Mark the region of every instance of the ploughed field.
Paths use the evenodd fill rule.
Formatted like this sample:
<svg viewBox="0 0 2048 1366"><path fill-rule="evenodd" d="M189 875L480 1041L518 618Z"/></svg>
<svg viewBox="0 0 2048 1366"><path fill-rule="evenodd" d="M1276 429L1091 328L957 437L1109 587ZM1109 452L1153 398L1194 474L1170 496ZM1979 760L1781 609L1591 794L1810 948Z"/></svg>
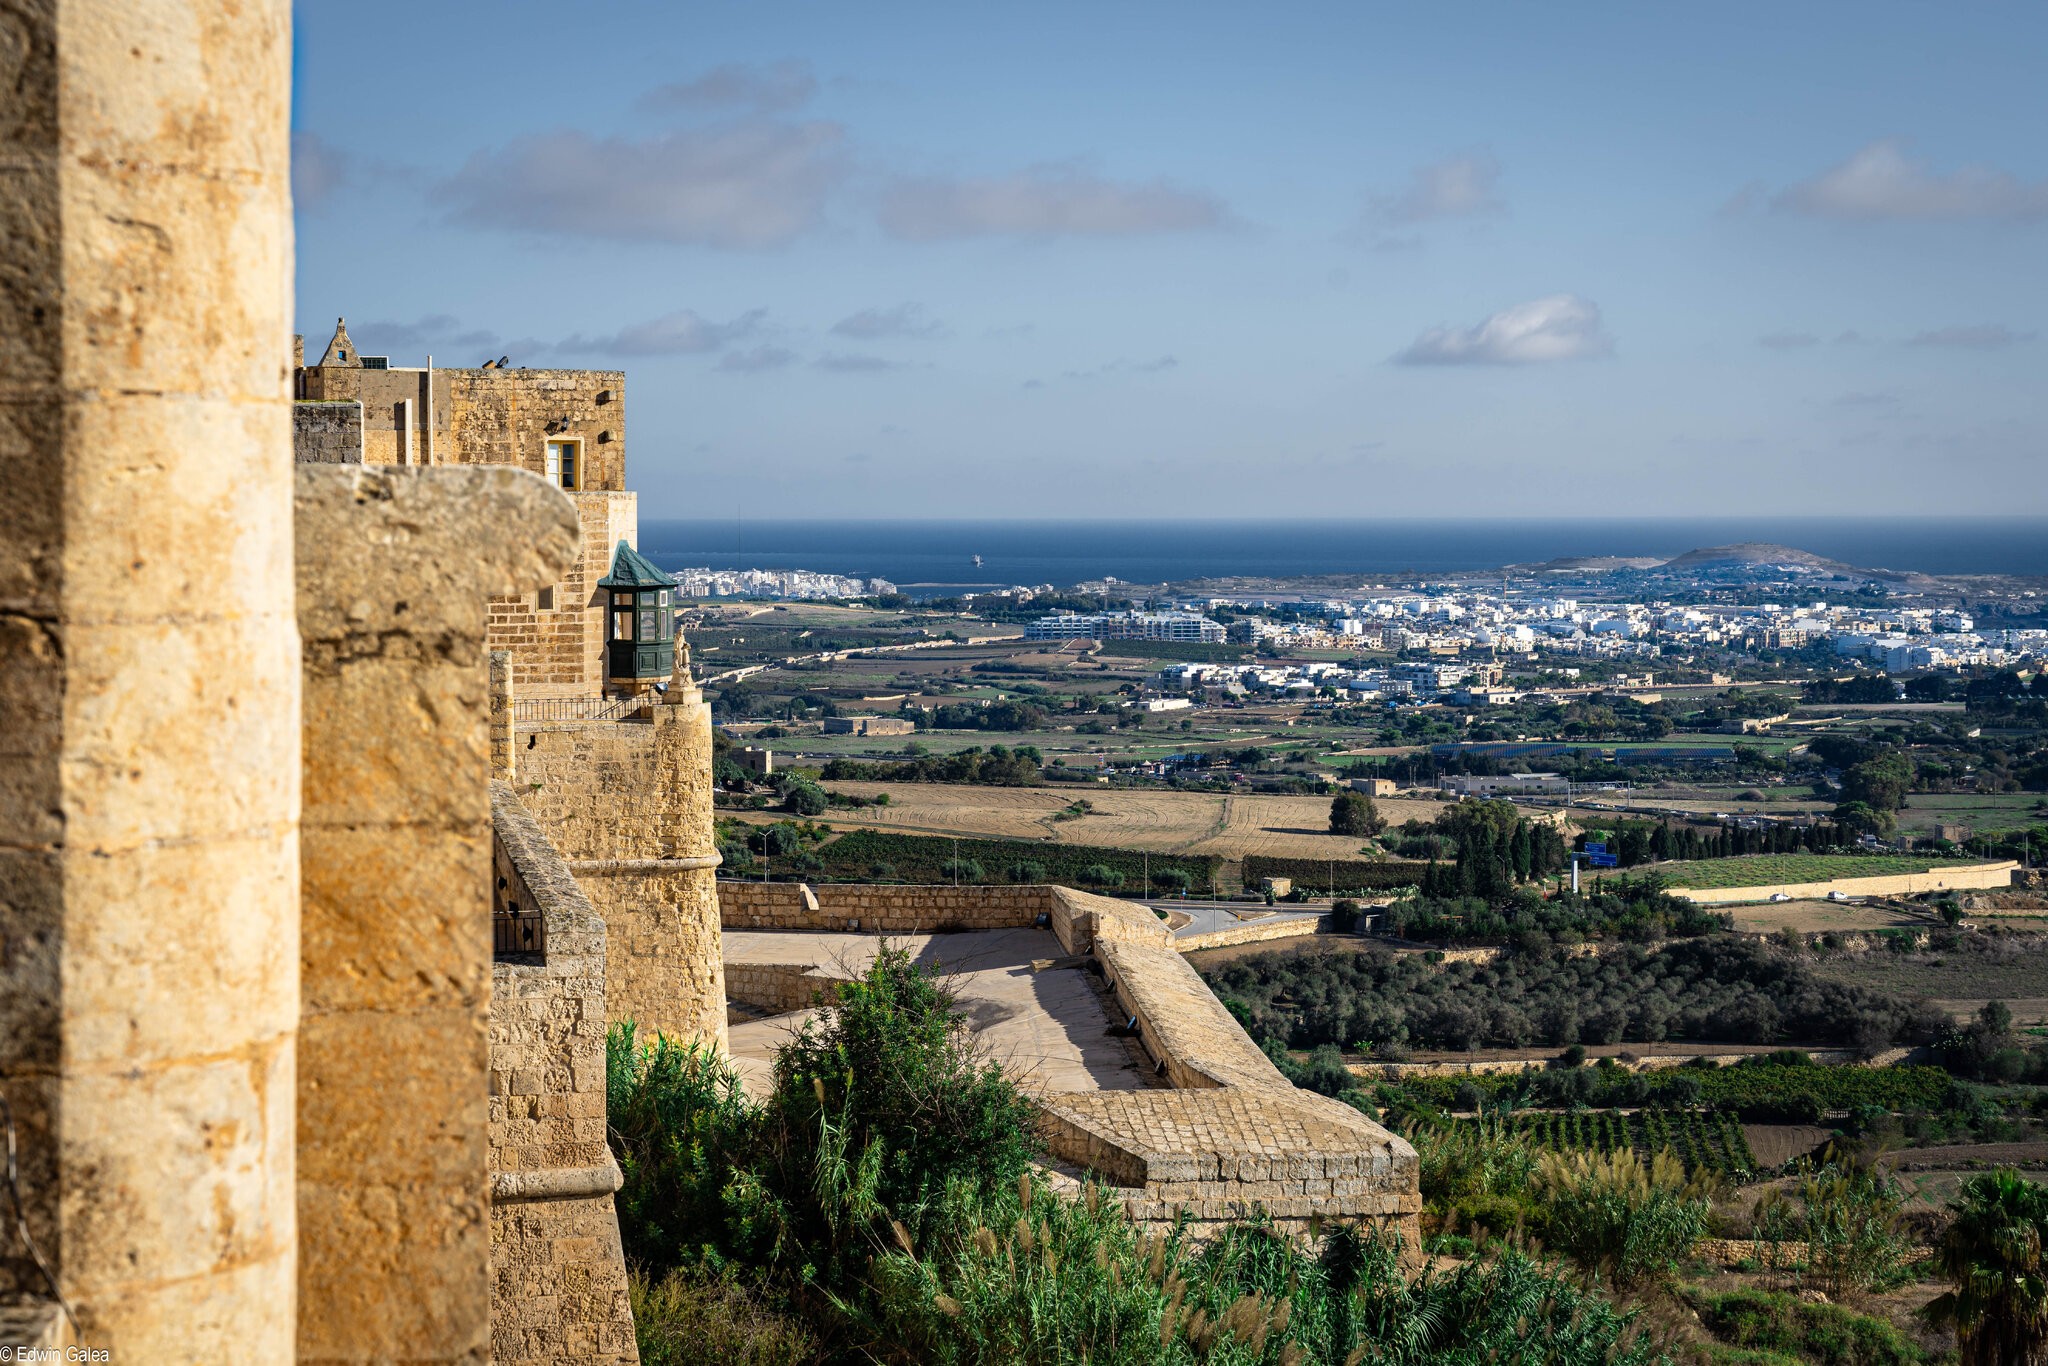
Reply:
<svg viewBox="0 0 2048 1366"><path fill-rule="evenodd" d="M826 782L827 790L866 798L886 791L889 806L833 811L825 819L836 828L866 827L888 831L1018 839L1051 839L1065 843L1241 858L1250 855L1295 858L1351 860L1358 858L1362 839L1326 834L1331 798L1324 796L1247 795L1110 788L1079 784L1042 788L1010 788L948 783ZM1391 826L1412 819L1432 820L1444 810L1441 803L1382 798L1375 803ZM1084 799L1093 809L1086 814L1062 820L1055 816Z"/></svg>

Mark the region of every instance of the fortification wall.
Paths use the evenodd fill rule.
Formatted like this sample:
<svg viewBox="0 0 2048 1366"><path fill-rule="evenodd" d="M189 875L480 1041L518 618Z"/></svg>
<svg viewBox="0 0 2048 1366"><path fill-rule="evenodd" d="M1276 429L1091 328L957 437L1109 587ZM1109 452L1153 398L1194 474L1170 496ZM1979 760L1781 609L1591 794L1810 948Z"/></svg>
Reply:
<svg viewBox="0 0 2048 1366"><path fill-rule="evenodd" d="M299 867L302 914L297 1102L298 1324L296 1360L305 1363L481 1360L490 1348L489 1010L491 989L488 687L483 647L484 598L550 577L574 551L573 512L558 492L519 471L298 466L295 520L303 698L303 807Z"/></svg>
<svg viewBox="0 0 2048 1366"><path fill-rule="evenodd" d="M1840 878L1828 881L1722 888L1671 888L1670 893L1704 905L1725 905L1764 901L1781 894L1793 899L1820 899L1834 891L1853 896L1899 896L1949 890L2003 888L2011 885L2019 866L2017 861L2008 861L1940 868L1923 873L1873 877Z"/></svg>
<svg viewBox="0 0 2048 1366"><path fill-rule="evenodd" d="M343 402L297 402L292 405L294 462L304 464L364 464L363 412L360 402Z"/></svg>
<svg viewBox="0 0 2048 1366"><path fill-rule="evenodd" d="M501 898L544 917L546 950L542 962L494 962L490 1024L491 1360L500 1363L579 1361L615 1366L637 1361L622 1248L613 1197L621 1178L606 1142L605 1001L605 925L582 895L569 871L504 783L491 784L494 858Z"/></svg>
<svg viewBox="0 0 2048 1366"><path fill-rule="evenodd" d="M607 926L606 1002L610 1021L632 1020L642 1031L725 1043L725 1005L711 792L711 728L709 708L688 688L632 720L515 729L511 749L516 776L511 785L522 805L562 855L584 894Z"/></svg>
<svg viewBox="0 0 2048 1366"><path fill-rule="evenodd" d="M292 12L284 0L256 0L233 9L191 0L70 0L7 6L0 20L0 452L12 474L0 516L0 1036L0 1078L16 1124L23 1217L81 1321L78 1341L123 1362L291 1361L297 1236L292 1180L298 981L299 674L292 580L290 413L279 366L292 295L288 96ZM0 1255L0 1298L48 1294L8 1211Z"/></svg>

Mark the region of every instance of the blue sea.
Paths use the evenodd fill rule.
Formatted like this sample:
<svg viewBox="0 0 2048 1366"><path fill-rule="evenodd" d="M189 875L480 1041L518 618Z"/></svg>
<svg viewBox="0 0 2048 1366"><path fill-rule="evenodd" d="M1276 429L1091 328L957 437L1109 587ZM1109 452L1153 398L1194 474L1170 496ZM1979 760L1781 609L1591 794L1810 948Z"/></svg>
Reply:
<svg viewBox="0 0 2048 1366"><path fill-rule="evenodd" d="M2048 575L2048 518L1674 518L1547 520L974 521L910 520L647 520L642 523L641 549L665 569L687 567L793 569L886 578L916 595L1018 584L1068 585L1107 577L1145 585L1204 577L1332 574L1391 577L1483 570L1568 556L1675 556L1691 549L1747 541L1783 544L1854 565L1940 574L1977 573Z"/></svg>

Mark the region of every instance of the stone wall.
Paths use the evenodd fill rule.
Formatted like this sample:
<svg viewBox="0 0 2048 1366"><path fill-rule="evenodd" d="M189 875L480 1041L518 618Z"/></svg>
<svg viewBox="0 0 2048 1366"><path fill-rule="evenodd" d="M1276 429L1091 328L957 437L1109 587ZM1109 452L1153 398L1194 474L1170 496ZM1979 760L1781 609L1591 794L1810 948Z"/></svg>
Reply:
<svg viewBox="0 0 2048 1366"><path fill-rule="evenodd" d="M1096 937L1094 951L1111 983L1120 1007L1136 1024L1136 1037L1174 1090L1057 1093L1038 1097L1049 1150L1134 1189L1125 1199L1136 1219L1168 1220L1183 1212L1206 1228L1262 1210L1286 1228L1304 1228L1312 1218L1352 1218L1395 1228L1416 1247L1420 1207L1418 1159L1412 1147L1346 1105L1299 1089L1285 1080L1174 947L1141 938L1134 923L1130 939Z"/></svg>
<svg viewBox="0 0 2048 1366"><path fill-rule="evenodd" d="M1184 953L1226 946L1310 936L1328 931L1327 918L1300 918L1271 921L1254 921L1215 931L1178 937L1175 942L1177 950Z"/></svg>
<svg viewBox="0 0 2048 1366"><path fill-rule="evenodd" d="M364 369L354 366L314 366L297 373L298 398L318 402L361 402L368 464L502 464L544 476L546 441L566 437L581 440L584 463L580 487L591 492L624 490L624 373L619 371L529 369L423 368ZM406 449L408 423L412 434L410 458Z"/></svg>
<svg viewBox="0 0 2048 1366"><path fill-rule="evenodd" d="M1704 905L1725 905L1766 901L1779 893L1793 899L1820 899L1835 891L1852 896L1901 896L1948 890L2003 888L2012 885L2018 866L2017 861L2009 861L1938 868L1925 873L1875 877L1853 877L1806 883L1694 889L1672 887L1670 893Z"/></svg>
<svg viewBox="0 0 2048 1366"><path fill-rule="evenodd" d="M123 1362L291 1361L295 1244L293 1079L297 1022L299 669L293 616L290 415L282 368L292 293L288 101L292 14L284 0L225 6L188 0L35 0L0 12L0 452L14 474L0 503L0 1083L14 1110L25 1221L80 1320L79 1342ZM0 1247L0 1297L48 1294L9 1213Z"/></svg>
<svg viewBox="0 0 2048 1366"><path fill-rule="evenodd" d="M299 402L292 405L292 449L295 462L315 464L364 464L363 410L360 403L350 402Z"/></svg>
<svg viewBox="0 0 2048 1366"><path fill-rule="evenodd" d="M783 1013L807 1008L821 1001L831 1001L848 979L820 972L816 967L776 963L727 962L724 966L728 1000L769 1013Z"/></svg>
<svg viewBox="0 0 2048 1366"><path fill-rule="evenodd" d="M606 927L581 893L567 868L505 783L491 786L494 856L501 898L541 914L546 928L544 962L495 962L490 1026L491 1358L499 1366L572 1360L614 1366L637 1361L614 1196L621 1177L606 1142L605 1003L604 976Z"/></svg>
<svg viewBox="0 0 2048 1366"><path fill-rule="evenodd" d="M607 1009L612 1021L632 1020L644 1031L724 1043L725 1019L711 794L711 727L709 711L694 688L672 685L666 701L630 720L516 729L512 749L518 775L512 786L522 804L565 857L585 894L607 925Z"/></svg>
<svg viewBox="0 0 2048 1366"><path fill-rule="evenodd" d="M295 525L304 704L304 799L299 866L303 910L298 1067L298 1362L481 1363L490 1353L489 1075L491 827L484 599L553 577L575 549L573 510L559 492L521 471L298 466ZM250 1360L238 1349L214 1359Z"/></svg>
<svg viewBox="0 0 2048 1366"><path fill-rule="evenodd" d="M756 882L728 879L716 883L721 923L728 928L909 933L1030 926L1053 909L1053 889L1045 886L959 886L821 884L813 887L795 883Z"/></svg>
<svg viewBox="0 0 2048 1366"><path fill-rule="evenodd" d="M637 495L624 492L571 493L577 508L581 538L579 554L559 581L516 597L498 597L491 600L488 633L489 648L511 652L513 663L512 685L519 696L532 698L597 697L603 690L606 676L605 629L608 593L595 586L608 572L617 541L637 542Z"/></svg>

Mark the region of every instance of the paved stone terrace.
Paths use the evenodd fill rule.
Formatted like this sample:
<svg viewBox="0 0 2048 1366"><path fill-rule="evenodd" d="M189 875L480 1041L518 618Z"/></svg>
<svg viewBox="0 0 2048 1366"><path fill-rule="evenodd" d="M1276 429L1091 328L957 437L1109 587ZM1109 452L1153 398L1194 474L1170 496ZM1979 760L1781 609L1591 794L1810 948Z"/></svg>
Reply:
<svg viewBox="0 0 2048 1366"><path fill-rule="evenodd" d="M1100 980L1068 955L1050 930L1010 928L888 937L888 942L911 952L916 961L948 971L979 1041L1033 1092L1130 1091L1154 1084L1132 1047L1109 1033L1113 1020ZM747 966L811 966L821 978L856 978L878 954L882 937L862 934L727 929L723 936L727 972L742 981ZM729 1047L749 1093L762 1094L771 1083L773 1051L810 1011L730 1024Z"/></svg>

